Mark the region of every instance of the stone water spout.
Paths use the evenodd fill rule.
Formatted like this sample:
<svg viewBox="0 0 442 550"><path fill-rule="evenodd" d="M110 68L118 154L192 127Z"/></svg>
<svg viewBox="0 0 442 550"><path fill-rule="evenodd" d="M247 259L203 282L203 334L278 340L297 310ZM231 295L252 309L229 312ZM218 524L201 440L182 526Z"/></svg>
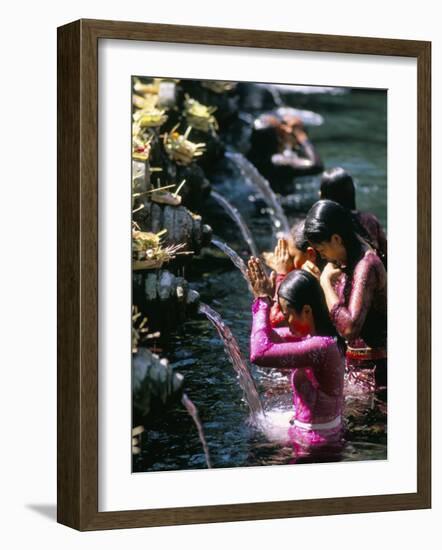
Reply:
<svg viewBox="0 0 442 550"><path fill-rule="evenodd" d="M150 202L133 217L143 231L148 231L156 233L165 229L168 231L164 234L163 240L164 246L173 245L177 243L185 243L186 247L182 250L191 250L197 255L203 246L210 244L212 233L210 226L202 223L201 216L193 213L184 206L178 206L162 205Z"/></svg>
<svg viewBox="0 0 442 550"><path fill-rule="evenodd" d="M134 420L140 424L132 434L139 437L142 432L142 425L148 423L153 416L164 415L165 411L181 401L183 405L195 423L202 446L208 468L211 468L211 461L208 446L206 441L202 424L196 406L183 391L184 376L174 371L166 359L162 358L145 348L139 348L133 356L132 363L132 389L134 416ZM139 452L138 448L135 454Z"/></svg>
<svg viewBox="0 0 442 550"><path fill-rule="evenodd" d="M140 347L132 358L132 390L134 414L137 418L137 422L145 422L149 417L164 413L165 409L181 401L182 395L184 377L179 373L175 372L166 360L161 358L146 348Z"/></svg>
<svg viewBox="0 0 442 550"><path fill-rule="evenodd" d="M160 330L164 336L172 329L184 321L186 317L196 314L199 303L199 293L189 288L189 284L183 277L177 276L166 269L154 270L133 272L133 301L139 309L149 319L149 327L153 330Z"/></svg>

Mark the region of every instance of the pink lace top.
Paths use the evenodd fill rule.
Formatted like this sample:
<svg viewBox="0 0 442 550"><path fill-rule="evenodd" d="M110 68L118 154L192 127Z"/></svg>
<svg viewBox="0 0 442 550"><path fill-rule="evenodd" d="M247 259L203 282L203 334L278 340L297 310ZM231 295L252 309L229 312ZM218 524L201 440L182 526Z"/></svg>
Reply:
<svg viewBox="0 0 442 550"><path fill-rule="evenodd" d="M385 347L387 334L387 275L381 260L373 250L369 248L350 274L344 272L335 288L339 298L339 303L335 304L330 312L331 319L340 335L350 342L360 337L371 347Z"/></svg>
<svg viewBox="0 0 442 550"><path fill-rule="evenodd" d="M316 336L304 338L297 338L286 329L273 329L270 322L270 299L257 298L252 305L253 318L250 348L250 360L259 366L293 370L291 379L295 412L294 418L302 422L316 424L329 422L342 414L343 402L344 363L335 338L328 336Z"/></svg>

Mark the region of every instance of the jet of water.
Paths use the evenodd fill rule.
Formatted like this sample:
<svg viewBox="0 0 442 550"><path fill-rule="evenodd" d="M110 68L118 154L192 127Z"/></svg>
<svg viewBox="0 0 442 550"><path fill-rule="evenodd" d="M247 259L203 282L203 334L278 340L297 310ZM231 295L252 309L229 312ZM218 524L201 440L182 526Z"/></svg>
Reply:
<svg viewBox="0 0 442 550"><path fill-rule="evenodd" d="M200 303L199 309L199 313L204 314L211 322L215 327L224 344L225 351L231 361L232 365L238 376L238 381L244 393L245 398L252 414L252 418L255 419L264 415L262 404L254 381L246 361L242 355L237 341L229 328L225 323L219 313L214 310L205 303Z"/></svg>
<svg viewBox="0 0 442 550"><path fill-rule="evenodd" d="M290 234L290 225L281 205L278 200L268 181L260 174L253 164L244 157L241 153L231 152L226 152L226 156L235 164L244 178L245 182L256 189L267 204L268 212L272 222L272 226L276 239L285 234Z"/></svg>
<svg viewBox="0 0 442 550"><path fill-rule="evenodd" d="M208 468L212 468L209 450L205 437L203 427L199 417L198 411L196 407L189 397L184 393L182 397L182 403L192 418L197 428L198 433L203 449L205 455L206 463Z"/></svg>
<svg viewBox="0 0 442 550"><path fill-rule="evenodd" d="M251 290L250 282L248 277L246 265L244 261L237 253L237 252L224 242L216 238L212 238L211 243L222 251L230 258L232 262L241 272L249 287L249 290Z"/></svg>
<svg viewBox="0 0 442 550"><path fill-rule="evenodd" d="M259 252L250 230L247 225L239 211L224 197L217 192L212 190L211 195L226 212L232 220L236 223L240 230L242 235L250 250L252 255L259 258Z"/></svg>
<svg viewBox="0 0 442 550"><path fill-rule="evenodd" d="M283 101L280 92L278 88L270 84L270 85L267 86L267 88L271 94L276 106L278 106L278 107L283 105Z"/></svg>

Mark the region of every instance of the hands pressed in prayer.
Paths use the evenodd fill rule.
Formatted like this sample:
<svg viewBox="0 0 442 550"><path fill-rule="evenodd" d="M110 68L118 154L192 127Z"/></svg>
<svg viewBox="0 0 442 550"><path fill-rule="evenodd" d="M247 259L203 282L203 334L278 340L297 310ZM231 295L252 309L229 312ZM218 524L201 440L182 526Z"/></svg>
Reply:
<svg viewBox="0 0 442 550"><path fill-rule="evenodd" d="M248 262L248 267L247 272L255 298L262 297L268 297L272 299L274 294L276 278L276 274L274 270L269 278L264 270L262 263L258 258L252 256Z"/></svg>
<svg viewBox="0 0 442 550"><path fill-rule="evenodd" d="M334 264L329 261L324 268L321 274L320 279L321 285L324 283L329 283L333 285L342 273L342 270Z"/></svg>
<svg viewBox="0 0 442 550"><path fill-rule="evenodd" d="M286 240L282 239L278 239L278 242L274 250L273 263L275 271L279 274L285 275L290 272L293 268L293 260L289 252L288 244Z"/></svg>

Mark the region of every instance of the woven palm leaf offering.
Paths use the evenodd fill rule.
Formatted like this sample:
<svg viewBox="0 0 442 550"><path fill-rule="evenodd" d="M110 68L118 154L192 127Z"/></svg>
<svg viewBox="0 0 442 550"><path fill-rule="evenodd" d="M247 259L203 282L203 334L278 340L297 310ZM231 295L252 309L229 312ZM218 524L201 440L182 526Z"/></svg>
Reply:
<svg viewBox="0 0 442 550"><path fill-rule="evenodd" d="M153 202L160 204L164 204L172 206L179 206L182 201L182 197L178 194L187 180L183 180L176 190L172 193L171 189L177 186L173 184L160 187L160 186L141 192L135 192L135 187L133 184L132 201L132 214L144 208L144 204L139 204L137 207L137 200L144 196L148 197Z"/></svg>
<svg viewBox="0 0 442 550"><path fill-rule="evenodd" d="M172 107L176 104L177 98L177 84L180 82L179 79L165 78L155 78L150 82L146 83L137 78L134 79L132 102L134 106L139 109L144 109L146 105L146 100L149 101L151 96L157 96L157 105L160 107Z"/></svg>
<svg viewBox="0 0 442 550"><path fill-rule="evenodd" d="M161 204L167 204L173 206L178 206L181 204L182 198L179 194L180 191L185 184L186 180L184 179L173 193L167 188L175 187L175 184L168 185L163 187L155 188L149 191L150 197L152 201Z"/></svg>
<svg viewBox="0 0 442 550"><path fill-rule="evenodd" d="M140 344L145 342L150 339L159 338L160 334L159 332L149 333L149 329L147 325L148 319L142 315L139 311L137 306L133 304L132 309L132 353L136 353Z"/></svg>
<svg viewBox="0 0 442 550"><path fill-rule="evenodd" d="M189 125L184 134L177 133L178 124L168 133L163 133L163 141L164 147L170 159L174 161L179 165L186 166L192 163L197 158L203 155L205 151L205 143L195 143L189 140L188 137L192 128Z"/></svg>
<svg viewBox="0 0 442 550"><path fill-rule="evenodd" d="M137 94L133 94L132 99L133 106L137 109L142 109L145 107L146 103L146 99L143 97Z"/></svg>
<svg viewBox="0 0 442 550"><path fill-rule="evenodd" d="M141 129L146 128L157 128L167 121L166 109L160 108L157 107L158 99L158 95L152 95L145 96L144 107L135 111L133 115L133 121L138 124Z"/></svg>
<svg viewBox="0 0 442 550"><path fill-rule="evenodd" d="M146 162L149 158L151 150L151 146L153 135L143 130L138 123L134 123L132 127L132 160L142 161Z"/></svg>
<svg viewBox="0 0 442 550"><path fill-rule="evenodd" d="M205 132L213 132L218 130L218 124L216 118L212 115L217 109L217 107L207 106L190 97L187 93L186 95L184 105L184 115L189 125L198 130Z"/></svg>
<svg viewBox="0 0 442 550"><path fill-rule="evenodd" d="M142 96L151 95L158 95L162 79L158 78L154 78L149 82L143 82L138 78L134 76L134 82L133 87L133 91Z"/></svg>
<svg viewBox="0 0 442 550"><path fill-rule="evenodd" d="M205 88L219 94L229 92L233 90L237 87L237 82L221 81L217 81L201 81L201 85Z"/></svg>
<svg viewBox="0 0 442 550"><path fill-rule="evenodd" d="M192 251L185 251L181 250L187 245L183 243L166 246L162 246L161 238L167 231L165 229L157 233L139 231L138 226L134 225L132 232L132 250L133 270L153 269L157 269L161 268L163 264L168 262L173 259L179 254L192 254Z"/></svg>

